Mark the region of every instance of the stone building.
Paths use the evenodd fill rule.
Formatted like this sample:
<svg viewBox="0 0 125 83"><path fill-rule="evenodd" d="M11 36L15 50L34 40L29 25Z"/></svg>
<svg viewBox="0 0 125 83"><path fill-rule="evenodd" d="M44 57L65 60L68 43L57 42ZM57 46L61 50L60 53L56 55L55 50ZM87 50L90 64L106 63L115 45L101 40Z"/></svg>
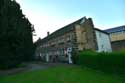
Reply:
<svg viewBox="0 0 125 83"><path fill-rule="evenodd" d="M93 22L91 18L88 18L84 17L68 25L63 27L51 34L48 33L48 36L42 39L41 38L40 44L37 48L36 50L36 54L37 56L41 56L41 59L51 62L54 61L68 61L68 59L67 52L70 51L77 52L89 49L101 52L102 51L111 51L111 47L110 43L109 34L101 30L97 29L94 28ZM107 38L103 41L102 39L104 38L102 37Z"/></svg>
<svg viewBox="0 0 125 83"><path fill-rule="evenodd" d="M114 41L125 40L125 25L121 26L120 26L112 28L105 30L103 30L110 34L111 41L113 42Z"/></svg>
<svg viewBox="0 0 125 83"><path fill-rule="evenodd" d="M112 28L105 30L106 32L110 34L111 42L112 48L114 51L125 50L125 25L121 26L120 26L113 28Z"/></svg>

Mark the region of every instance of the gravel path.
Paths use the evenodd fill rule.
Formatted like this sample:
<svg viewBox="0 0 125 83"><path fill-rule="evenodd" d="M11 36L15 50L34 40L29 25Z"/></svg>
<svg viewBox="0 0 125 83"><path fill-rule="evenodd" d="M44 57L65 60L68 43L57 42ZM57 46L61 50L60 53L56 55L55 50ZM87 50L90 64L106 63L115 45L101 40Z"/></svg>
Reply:
<svg viewBox="0 0 125 83"><path fill-rule="evenodd" d="M53 67L61 65L68 65L70 64L60 63L26 63L27 66L23 68L19 68L8 70L0 70L0 76L11 75L15 75L13 74L20 73L29 71L42 70L47 69Z"/></svg>

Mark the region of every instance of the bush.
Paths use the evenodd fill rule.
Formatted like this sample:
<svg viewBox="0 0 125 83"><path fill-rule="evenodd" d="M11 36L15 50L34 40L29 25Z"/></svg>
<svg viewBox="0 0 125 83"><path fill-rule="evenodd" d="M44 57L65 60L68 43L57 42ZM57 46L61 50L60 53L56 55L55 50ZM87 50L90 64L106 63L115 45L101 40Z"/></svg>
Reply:
<svg viewBox="0 0 125 83"><path fill-rule="evenodd" d="M77 57L76 64L83 65L81 66L86 66L91 68L100 70L106 72L122 73L125 73L125 52L123 51L119 52L105 53L103 52L99 53L91 51L82 51L84 52L80 52Z"/></svg>

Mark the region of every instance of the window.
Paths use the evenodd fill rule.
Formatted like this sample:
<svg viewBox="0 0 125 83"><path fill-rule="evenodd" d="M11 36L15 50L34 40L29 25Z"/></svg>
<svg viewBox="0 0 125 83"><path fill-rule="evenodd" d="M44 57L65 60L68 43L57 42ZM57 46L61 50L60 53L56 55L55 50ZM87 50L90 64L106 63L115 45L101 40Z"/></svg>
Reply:
<svg viewBox="0 0 125 83"><path fill-rule="evenodd" d="M101 45L102 50L104 47L104 45Z"/></svg>
<svg viewBox="0 0 125 83"><path fill-rule="evenodd" d="M64 43L64 38L62 37L60 37L58 41L59 44Z"/></svg>
<svg viewBox="0 0 125 83"><path fill-rule="evenodd" d="M69 41L71 40L71 36L69 36L71 35L67 36L66 40Z"/></svg>
<svg viewBox="0 0 125 83"><path fill-rule="evenodd" d="M123 34L125 34L125 31L123 31Z"/></svg>
<svg viewBox="0 0 125 83"><path fill-rule="evenodd" d="M99 31L99 37L101 37L101 33Z"/></svg>

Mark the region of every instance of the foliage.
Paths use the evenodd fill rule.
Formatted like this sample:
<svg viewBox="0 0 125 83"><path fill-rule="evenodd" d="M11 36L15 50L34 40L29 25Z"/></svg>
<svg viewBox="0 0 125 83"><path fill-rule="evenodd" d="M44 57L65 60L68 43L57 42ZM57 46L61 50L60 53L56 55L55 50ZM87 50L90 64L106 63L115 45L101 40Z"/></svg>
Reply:
<svg viewBox="0 0 125 83"><path fill-rule="evenodd" d="M125 73L125 52L123 51L119 52L115 52L107 53L103 52L99 53L90 51L84 51L82 52L78 55L77 64L84 66L85 66L95 69L100 70L106 72L117 73L121 74Z"/></svg>
<svg viewBox="0 0 125 83"><path fill-rule="evenodd" d="M33 26L32 25L29 21L23 14L21 8L20 10L20 5L14 0L0 0L0 68L3 69L10 68L14 67L19 64L23 61L26 61L31 59L34 51L34 48L32 38L32 33L34 30Z"/></svg>

